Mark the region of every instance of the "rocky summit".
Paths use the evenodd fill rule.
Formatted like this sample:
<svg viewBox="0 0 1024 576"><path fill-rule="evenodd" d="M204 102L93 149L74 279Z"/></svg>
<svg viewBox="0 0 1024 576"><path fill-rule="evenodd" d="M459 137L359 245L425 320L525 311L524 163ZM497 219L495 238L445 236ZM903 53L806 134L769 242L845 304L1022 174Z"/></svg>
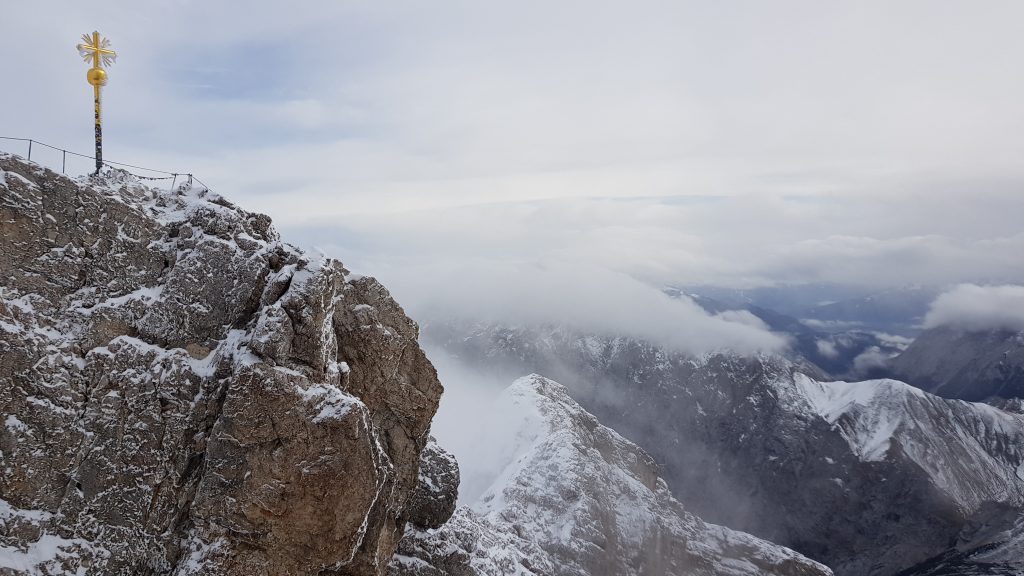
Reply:
<svg viewBox="0 0 1024 576"><path fill-rule="evenodd" d="M431 491L416 492L421 457L442 390L435 371L417 343L418 328L376 280L350 274L338 261L309 255L281 241L267 216L247 212L205 189L187 185L160 193L117 171L75 181L4 154L0 159L0 452L0 574L205 574L220 575L383 574L410 517L441 516L454 502L431 502Z"/></svg>

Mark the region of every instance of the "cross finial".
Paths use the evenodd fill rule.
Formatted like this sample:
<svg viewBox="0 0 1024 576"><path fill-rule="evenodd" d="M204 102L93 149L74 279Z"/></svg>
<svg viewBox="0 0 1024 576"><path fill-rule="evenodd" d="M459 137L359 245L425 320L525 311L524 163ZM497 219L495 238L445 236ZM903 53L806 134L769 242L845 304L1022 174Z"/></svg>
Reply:
<svg viewBox="0 0 1024 576"><path fill-rule="evenodd" d="M84 61L88 62L92 62L93 68L99 68L112 65L116 60L117 53L109 47L112 47L109 39L102 37L98 31L95 31L91 34L86 34L82 36L83 44L78 44L77 48Z"/></svg>

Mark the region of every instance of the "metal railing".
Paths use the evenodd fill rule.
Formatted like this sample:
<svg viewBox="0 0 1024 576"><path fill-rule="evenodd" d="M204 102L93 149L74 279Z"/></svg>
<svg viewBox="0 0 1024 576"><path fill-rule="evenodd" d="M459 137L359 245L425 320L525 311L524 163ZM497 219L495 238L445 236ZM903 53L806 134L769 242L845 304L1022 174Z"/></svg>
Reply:
<svg viewBox="0 0 1024 576"><path fill-rule="evenodd" d="M146 180L172 180L172 189L178 177L187 176L189 181L193 180L209 190L208 186L191 173L166 171L125 163L107 160L103 159L102 165L123 170L138 178ZM0 139L10 141L18 141L27 143L27 160L32 161L33 144L61 152L61 173L66 175L68 155L91 160L95 160L94 156L78 153L45 143L34 139L0 136ZM128 168L166 175L157 177L135 174L125 169Z"/></svg>

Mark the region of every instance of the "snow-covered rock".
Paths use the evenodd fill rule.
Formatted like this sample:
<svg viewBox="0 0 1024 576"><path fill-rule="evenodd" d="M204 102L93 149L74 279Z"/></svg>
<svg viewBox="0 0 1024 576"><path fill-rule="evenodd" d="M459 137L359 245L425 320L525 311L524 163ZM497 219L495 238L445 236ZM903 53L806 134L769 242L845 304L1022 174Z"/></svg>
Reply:
<svg viewBox="0 0 1024 576"><path fill-rule="evenodd" d="M506 464L480 499L470 507L460 508L449 522L437 530L408 529L391 569L393 575L550 575L554 576L707 575L831 575L827 568L787 549L746 534L706 523L688 512L671 496L651 456L601 423L572 400L564 386L536 375L517 380L501 397L497 409L518 419L519 425L509 435L514 441L505 452Z"/></svg>
<svg viewBox="0 0 1024 576"><path fill-rule="evenodd" d="M418 328L375 280L350 276L338 261L310 256L280 241L267 216L246 212L205 189L184 185L171 192L157 191L118 171L77 182L8 155L0 155L0 514L0 574L381 574L402 534L408 499L417 482L419 457L442 390L434 370L417 344Z"/></svg>
<svg viewBox="0 0 1024 576"><path fill-rule="evenodd" d="M942 399L899 381L881 380L858 382L819 382L797 373L793 379L797 389L803 393L815 411L846 439L852 452L864 462L882 462L888 460L904 460L924 470L930 484L963 514L971 515L988 502L1000 502L1015 506L1024 504L1024 416L1003 411L987 405Z"/></svg>
<svg viewBox="0 0 1024 576"><path fill-rule="evenodd" d="M453 514L457 504L460 479L459 465L454 456L438 445L432 436L420 455L419 477L416 487L411 495L407 509L407 515L410 522L420 528L437 528L444 524Z"/></svg>

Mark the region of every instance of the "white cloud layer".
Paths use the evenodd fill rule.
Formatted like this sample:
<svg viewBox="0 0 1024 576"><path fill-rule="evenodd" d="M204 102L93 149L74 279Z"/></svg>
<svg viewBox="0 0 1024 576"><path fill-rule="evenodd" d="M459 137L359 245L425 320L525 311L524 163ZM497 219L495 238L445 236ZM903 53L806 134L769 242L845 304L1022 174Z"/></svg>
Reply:
<svg viewBox="0 0 1024 576"><path fill-rule="evenodd" d="M352 214L333 221L282 226L289 239L304 244L317 244L363 271L381 275L381 267L445 267L457 262L561 262L621 272L654 285L720 285L736 287L825 282L882 288L912 284L943 285L968 282L1024 283L1024 269L1018 265L1024 242L1017 215L1024 212L1024 195L998 188L976 193L967 203L955 191L932 190L929 195L913 193L788 199L777 197L734 197L695 199L568 199L475 205L384 214Z"/></svg>
<svg viewBox="0 0 1024 576"><path fill-rule="evenodd" d="M924 321L925 328L947 326L972 331L1003 330L1024 331L1024 286L1016 285L982 286L971 284L963 284L939 296L934 302Z"/></svg>
<svg viewBox="0 0 1024 576"><path fill-rule="evenodd" d="M676 350L697 354L724 349L742 352L773 351L785 348L786 340L769 332L764 324L750 313L711 315L688 299L672 299L657 289L628 276L605 269L562 262L547 264L474 261L445 268L426 269L419 267L400 269L381 268L379 274L411 314L425 322L450 319L491 322L512 326L561 325L596 334L642 338Z"/></svg>

